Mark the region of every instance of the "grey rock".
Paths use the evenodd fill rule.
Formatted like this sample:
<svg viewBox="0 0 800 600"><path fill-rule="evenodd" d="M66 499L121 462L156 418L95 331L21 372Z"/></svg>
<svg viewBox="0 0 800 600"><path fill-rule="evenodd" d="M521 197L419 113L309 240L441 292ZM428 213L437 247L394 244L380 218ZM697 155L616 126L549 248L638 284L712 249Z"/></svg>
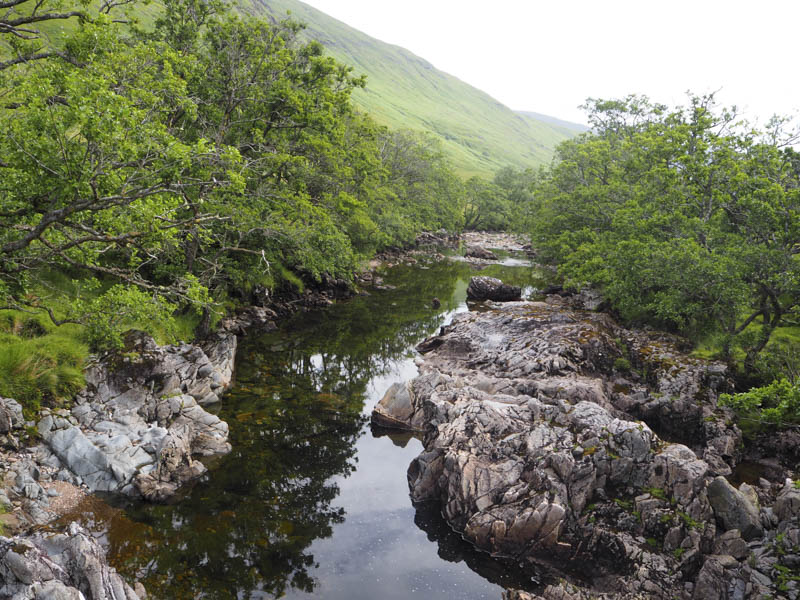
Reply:
<svg viewBox="0 0 800 600"><path fill-rule="evenodd" d="M749 554L749 549L745 541L738 530L734 529L725 532L718 536L714 543L714 554L731 556L739 560L745 559Z"/></svg>
<svg viewBox="0 0 800 600"><path fill-rule="evenodd" d="M658 416L668 415L673 426L690 417L693 433L687 437L701 451L721 439L713 457L727 467L724 457L731 458L730 430L706 428L703 410L686 417L676 414L697 402L708 376L707 365L686 356L661 338L652 339L620 328L607 315L571 309L556 303L516 303L458 315L436 336L421 344L420 374L411 382L392 386L373 414L373 420L422 432L425 450L409 466L408 479L413 501L437 501L447 522L471 543L490 553L512 556L523 562L580 556L617 587L643 597L690 597L683 583L696 578L714 545L716 526L706 490L713 468L687 445L661 442L651 427L620 410L624 398L637 397L628 405L635 410L649 399L658 400ZM654 356L654 385L621 381L614 363L620 355L619 340L641 349L641 361ZM748 552L741 537L727 536L719 548L724 557L709 565L698 595L721 581L717 572L739 564L732 556ZM658 388L671 391L680 401L662 402ZM599 597L591 590L579 589L575 598ZM644 538L653 535L659 543L656 551ZM680 561L672 552L681 548Z"/></svg>
<svg viewBox="0 0 800 600"><path fill-rule="evenodd" d="M21 405L15 400L0 397L0 433L7 433L13 430L22 428L25 424Z"/></svg>
<svg viewBox="0 0 800 600"><path fill-rule="evenodd" d="M477 246L468 246L464 255L469 258L476 258L482 260L497 260L497 256L491 251L481 247Z"/></svg>
<svg viewBox="0 0 800 600"><path fill-rule="evenodd" d="M413 400L413 390L409 384L394 383L387 391L372 412L372 422L380 426L398 429L407 429L421 432L424 416L420 411L416 411Z"/></svg>
<svg viewBox="0 0 800 600"><path fill-rule="evenodd" d="M782 489L777 498L773 510L778 519L785 521L800 517L800 488L795 487L793 483L787 483Z"/></svg>
<svg viewBox="0 0 800 600"><path fill-rule="evenodd" d="M30 537L0 538L0 598L43 600L140 600L140 596L108 565L103 550L96 541L76 524L72 524L66 533L38 533Z"/></svg>
<svg viewBox="0 0 800 600"><path fill-rule="evenodd" d="M759 512L750 499L735 488L723 476L718 476L708 485L708 498L716 516L726 530L736 529L740 531L743 538L749 541L763 536L764 531L761 525Z"/></svg>
<svg viewBox="0 0 800 600"><path fill-rule="evenodd" d="M86 373L88 387L78 398L72 412L63 411L40 419L38 427L44 441L55 456L57 468L65 467L74 477L59 471L58 479L84 482L91 490L143 496L153 500L165 500L184 484L205 472L205 467L193 457L230 452L227 424L201 407L200 403L216 402L231 382L237 338L232 334L219 334L204 343L203 347L186 344L160 347L148 336L138 331L126 336L127 354L109 356L92 364Z"/></svg>
<svg viewBox="0 0 800 600"><path fill-rule="evenodd" d="M489 300L502 302L518 300L521 298L521 287L513 286L504 283L499 279L481 276L471 278L467 291L467 297L471 300Z"/></svg>

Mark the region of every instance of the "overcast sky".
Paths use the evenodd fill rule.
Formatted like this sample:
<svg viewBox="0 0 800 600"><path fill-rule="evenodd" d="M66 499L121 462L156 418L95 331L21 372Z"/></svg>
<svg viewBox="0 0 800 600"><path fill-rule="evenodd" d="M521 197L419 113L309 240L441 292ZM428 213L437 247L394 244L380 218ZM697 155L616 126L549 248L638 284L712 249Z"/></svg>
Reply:
<svg viewBox="0 0 800 600"><path fill-rule="evenodd" d="M699 93L721 90L718 96L725 105L735 104L762 122L774 113L796 115L800 107L800 75L798 42L800 25L800 0L547 0L303 0L322 11L374 37L406 48L447 72L484 91L515 110L529 110L583 123L586 119L578 107L587 97L616 98L632 93L644 93L652 99L669 104L683 103L687 89Z"/></svg>

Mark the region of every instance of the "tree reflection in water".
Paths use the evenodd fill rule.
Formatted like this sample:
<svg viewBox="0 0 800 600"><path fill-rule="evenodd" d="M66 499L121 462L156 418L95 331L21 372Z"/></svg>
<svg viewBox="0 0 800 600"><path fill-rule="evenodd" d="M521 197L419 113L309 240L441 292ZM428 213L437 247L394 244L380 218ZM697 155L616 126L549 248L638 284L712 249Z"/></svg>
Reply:
<svg viewBox="0 0 800 600"><path fill-rule="evenodd" d="M274 333L242 341L237 359L236 386L221 403L220 416L229 423L233 452L212 464L208 474L177 503L165 506L142 504L130 505L107 521L105 538L112 563L125 576L142 580L152 599L281 597L290 589L313 592L315 560L309 549L315 539L331 537L334 527L345 520L345 510L334 503L339 492L336 477L348 477L357 466L355 443L367 431L365 401L370 381L388 372L397 361L412 355L414 345L437 330L447 316L462 303L471 268L462 262L431 265L429 269L395 267L385 280L398 288L356 298L322 311L297 315ZM531 281L530 269L507 269L507 273L488 272L519 284ZM87 512L83 521L100 530L99 518ZM441 298L441 308L432 309L431 298Z"/></svg>

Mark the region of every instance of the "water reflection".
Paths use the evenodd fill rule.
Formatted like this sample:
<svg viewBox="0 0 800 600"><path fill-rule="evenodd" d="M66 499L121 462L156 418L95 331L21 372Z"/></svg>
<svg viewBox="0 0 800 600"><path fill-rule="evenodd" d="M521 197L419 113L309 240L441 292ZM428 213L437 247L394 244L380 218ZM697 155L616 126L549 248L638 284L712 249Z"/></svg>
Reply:
<svg viewBox="0 0 800 600"><path fill-rule="evenodd" d="M180 503L168 506L129 505L105 523L110 560L124 575L141 579L153 599L183 598L240 599L319 595L329 598L397 598L424 597L500 598L501 586L509 582L506 567L478 553L447 529L435 513L416 511L409 500L405 470L422 445L411 436L373 437L365 417L393 381L410 379L415 374L413 346L449 320L456 311L465 310L465 290L474 267L463 263L446 263L420 268L396 267L384 276L395 290L378 292L313 313L298 315L273 333L243 341L237 359L237 382L220 407L220 416L229 423L234 452L220 459ZM484 272L518 285L537 285L535 270L494 266ZM102 532L103 518L86 511L85 523ZM431 308L434 296L441 300L441 308Z"/></svg>

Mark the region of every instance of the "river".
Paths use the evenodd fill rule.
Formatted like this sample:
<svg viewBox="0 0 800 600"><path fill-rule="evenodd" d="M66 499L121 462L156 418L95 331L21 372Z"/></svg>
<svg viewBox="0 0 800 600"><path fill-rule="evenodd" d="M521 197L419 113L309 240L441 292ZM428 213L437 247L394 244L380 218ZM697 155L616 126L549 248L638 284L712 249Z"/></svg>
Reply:
<svg viewBox="0 0 800 600"><path fill-rule="evenodd" d="M416 373L414 346L466 308L466 286L476 268L462 261L396 266L383 273L385 282L395 289L377 290L319 311L298 314L267 334L243 339L237 356L236 383L218 408L220 417L229 423L233 452L210 463L209 472L176 502L167 506L133 502L113 508L85 507L77 517L103 541L112 564L127 578L142 580L152 600L187 598L267 598L394 599L417 598L500 599L504 587L526 588L532 585L511 565L478 552L447 527L435 506L413 506L408 494L405 470L423 446L416 437L373 430L368 414L392 382L411 379ZM543 285L542 274L514 256L480 271L527 288ZM442 305L434 310L431 300L438 297Z"/></svg>

